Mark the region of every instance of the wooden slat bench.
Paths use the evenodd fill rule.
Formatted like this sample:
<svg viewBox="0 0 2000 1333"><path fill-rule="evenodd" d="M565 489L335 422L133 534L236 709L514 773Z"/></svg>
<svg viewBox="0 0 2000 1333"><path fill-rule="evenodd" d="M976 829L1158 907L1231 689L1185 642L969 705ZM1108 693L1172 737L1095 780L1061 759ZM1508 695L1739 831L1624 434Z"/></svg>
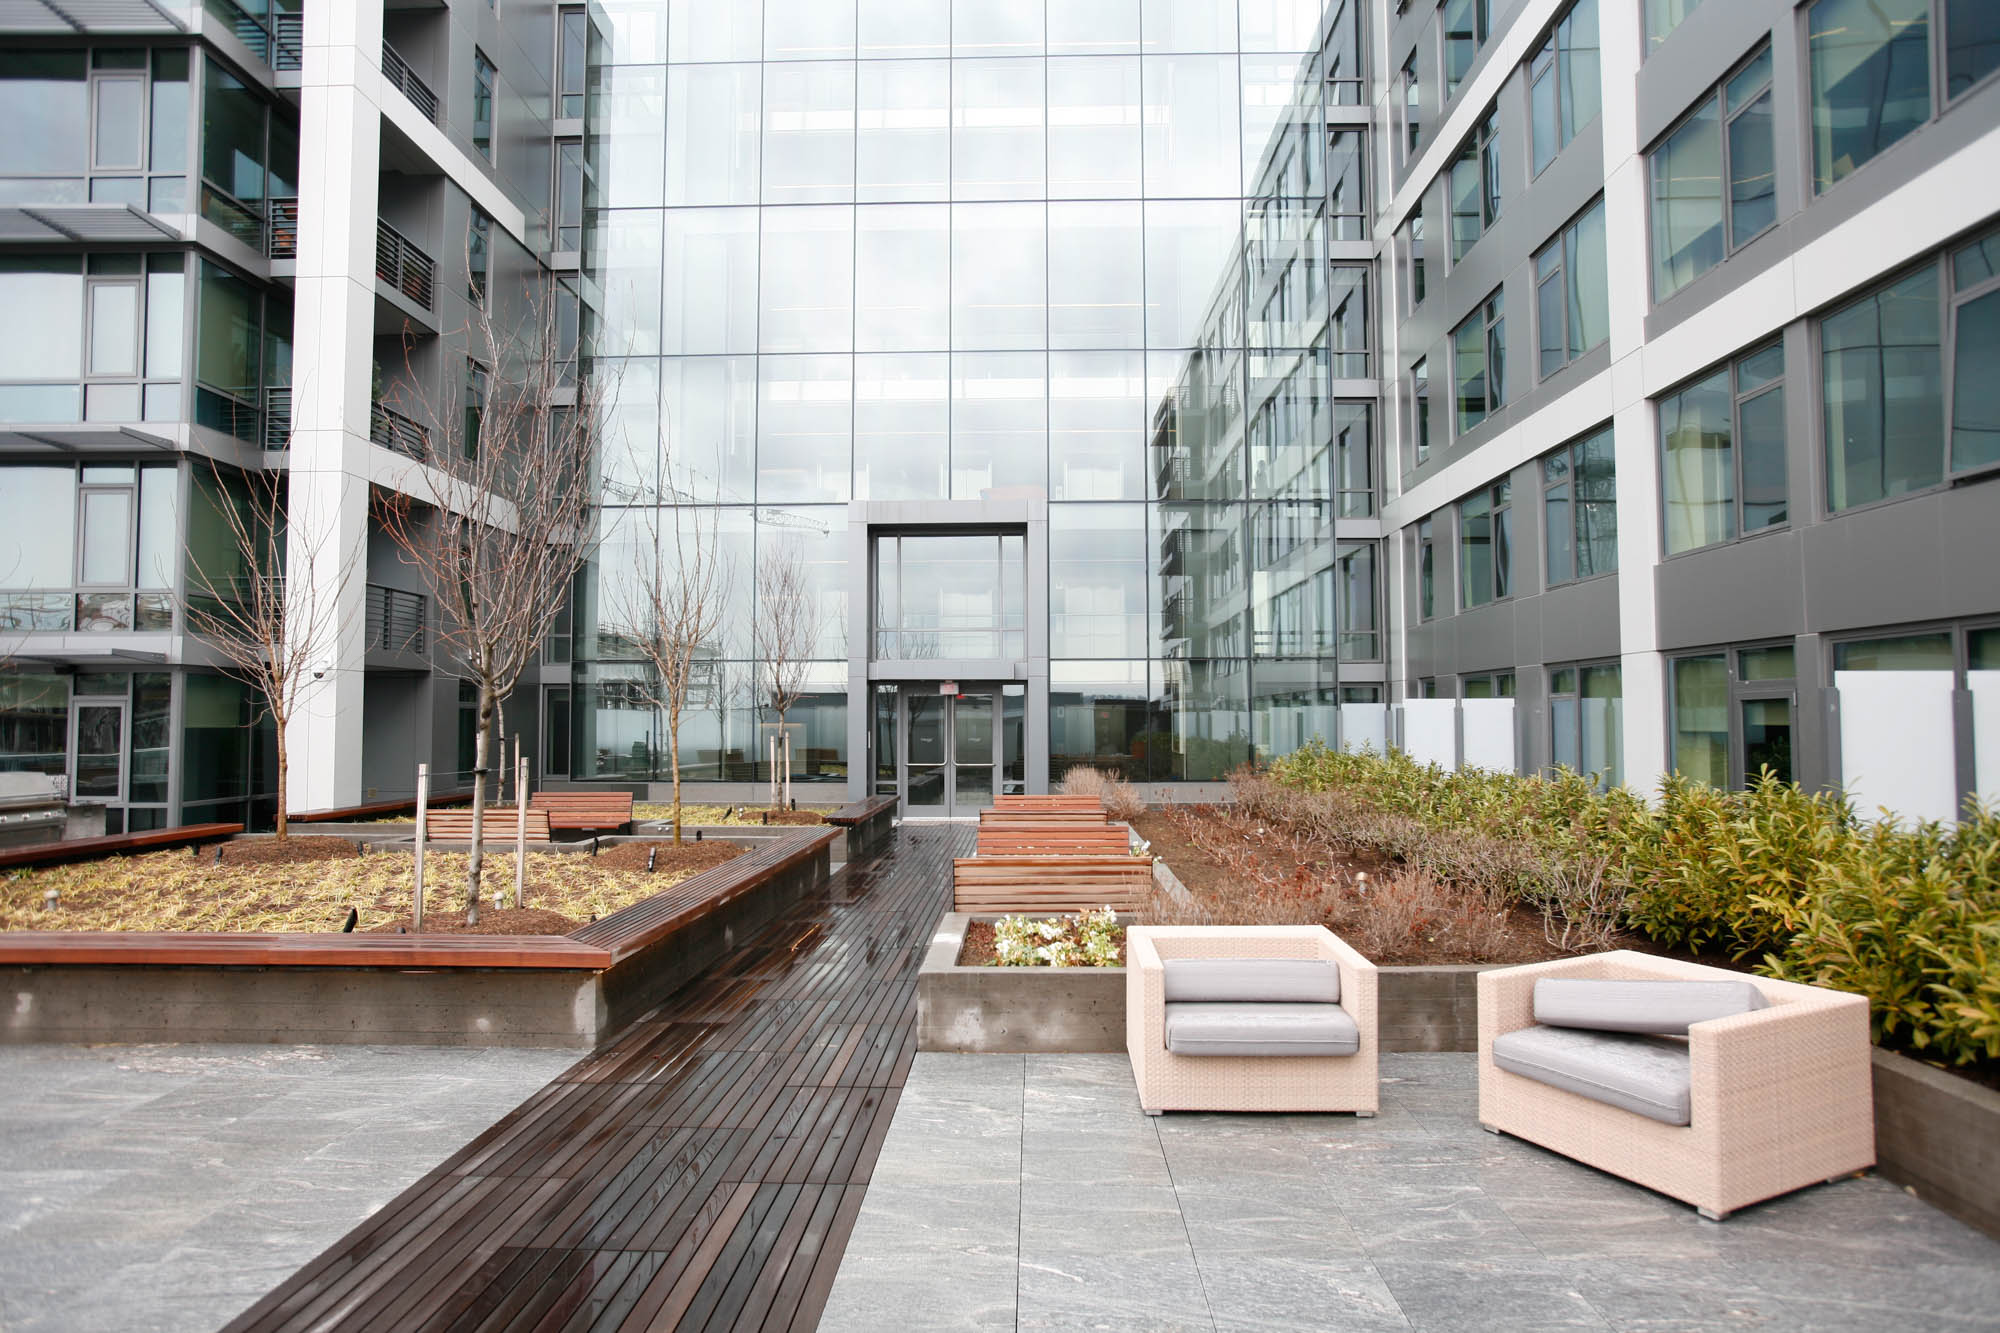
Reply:
<svg viewBox="0 0 2000 1333"><path fill-rule="evenodd" d="M1101 799L1095 796L1059 794L1003 794L995 797L993 809L1004 811L1048 810L1087 812L1102 816L1104 809Z"/></svg>
<svg viewBox="0 0 2000 1333"><path fill-rule="evenodd" d="M1126 825L1054 821L1007 821L980 825L977 831L977 852L979 856L1014 854L1119 854L1129 850L1130 836Z"/></svg>
<svg viewBox="0 0 2000 1333"><path fill-rule="evenodd" d="M148 852L229 838L244 832L244 826L239 823L205 823L134 833L81 838L0 850L0 870L81 861L103 856Z"/></svg>
<svg viewBox="0 0 2000 1333"><path fill-rule="evenodd" d="M414 813L416 800L412 797L372 802L350 806L287 813L287 820L293 823L337 823L365 821L383 817ZM430 793L427 804L434 810L442 806L469 804L473 794L467 790L453 793Z"/></svg>
<svg viewBox="0 0 2000 1333"><path fill-rule="evenodd" d="M546 811L551 831L618 831L628 828L633 822L633 795L624 791L542 791L531 795L530 809Z"/></svg>
<svg viewBox="0 0 2000 1333"><path fill-rule="evenodd" d="M472 836L473 816L470 810L428 812L426 820L426 837L429 841L448 842L469 842ZM516 807L487 807L484 813L482 840L489 844L497 842L511 843L516 840ZM545 843L550 842L550 818L548 812L530 808L526 813L526 842Z"/></svg>
<svg viewBox="0 0 2000 1333"><path fill-rule="evenodd" d="M980 812L981 827L1011 824L1057 822L1081 825L1103 825L1109 821L1103 810L1025 809L987 809Z"/></svg>
<svg viewBox="0 0 2000 1333"><path fill-rule="evenodd" d="M1117 912L1136 912L1144 906L1153 886L1151 857L1119 855L1006 855L955 859L953 873L955 910L962 912L1070 912L1108 906Z"/></svg>

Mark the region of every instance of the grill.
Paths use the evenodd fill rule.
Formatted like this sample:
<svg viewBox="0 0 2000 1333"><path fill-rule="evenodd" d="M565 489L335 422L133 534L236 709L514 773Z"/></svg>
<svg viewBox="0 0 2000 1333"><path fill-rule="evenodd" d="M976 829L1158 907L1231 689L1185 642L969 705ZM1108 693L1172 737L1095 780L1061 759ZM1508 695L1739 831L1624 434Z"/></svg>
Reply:
<svg viewBox="0 0 2000 1333"><path fill-rule="evenodd" d="M62 839L67 822L66 797L61 780L41 773L19 772L0 772L0 848L20 847L55 842Z"/></svg>

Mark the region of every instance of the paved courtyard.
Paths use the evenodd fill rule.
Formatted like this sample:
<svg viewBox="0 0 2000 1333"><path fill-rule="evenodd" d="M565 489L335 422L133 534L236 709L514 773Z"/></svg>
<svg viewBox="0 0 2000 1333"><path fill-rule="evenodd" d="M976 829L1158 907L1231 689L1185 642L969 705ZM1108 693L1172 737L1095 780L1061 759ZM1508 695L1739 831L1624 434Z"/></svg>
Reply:
<svg viewBox="0 0 2000 1333"><path fill-rule="evenodd" d="M0 1046L0 1329L8 1333L83 1333L88 1330L214 1330L576 1060L574 1051L292 1046Z"/></svg>
<svg viewBox="0 0 2000 1333"><path fill-rule="evenodd" d="M1811 1189L1710 1224L1681 1204L1476 1125L1476 1060L1469 1054L1384 1056L1382 1115L1371 1121L1345 1116L1143 1115L1125 1056L921 1055L912 1070L820 1327L829 1331L904 1328L1337 1329L1899 1330L2000 1328L2000 1245L1872 1175Z"/></svg>

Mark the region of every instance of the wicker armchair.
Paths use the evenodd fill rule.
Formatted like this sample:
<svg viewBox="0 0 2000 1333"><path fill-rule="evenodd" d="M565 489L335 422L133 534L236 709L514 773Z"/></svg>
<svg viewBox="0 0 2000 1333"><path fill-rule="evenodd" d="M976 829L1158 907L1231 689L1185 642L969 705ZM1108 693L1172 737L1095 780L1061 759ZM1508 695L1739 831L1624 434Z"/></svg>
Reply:
<svg viewBox="0 0 2000 1333"><path fill-rule="evenodd" d="M1187 927L1133 927L1127 932L1127 1046L1142 1107L1151 1115L1168 1110L1283 1111L1345 1111L1372 1117L1380 1105L1377 1066L1377 968L1332 932L1315 926ZM1178 1055L1166 1049L1165 960L1228 958L1323 959L1337 964L1340 986L1339 1003L1358 1029L1358 1050L1346 1056Z"/></svg>
<svg viewBox="0 0 2000 1333"><path fill-rule="evenodd" d="M1505 1132L1695 1206L1703 1216L1719 1221L1738 1208L1869 1167L1875 1162L1868 1006L1863 996L1716 969L1630 951L1483 972L1478 978L1480 1122L1490 1132ZM1492 1045L1498 1036L1532 1026L1535 981L1555 977L1622 980L1748 980L1762 993L1768 1007L1689 1026L1689 1123L1671 1125L1496 1067Z"/></svg>

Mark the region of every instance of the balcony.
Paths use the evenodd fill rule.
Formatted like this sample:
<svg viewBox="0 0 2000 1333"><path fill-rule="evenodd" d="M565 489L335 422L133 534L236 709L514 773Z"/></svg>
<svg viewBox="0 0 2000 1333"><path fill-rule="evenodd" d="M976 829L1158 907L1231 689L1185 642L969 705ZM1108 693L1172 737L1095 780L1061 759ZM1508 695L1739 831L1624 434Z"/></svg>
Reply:
<svg viewBox="0 0 2000 1333"><path fill-rule="evenodd" d="M365 590L365 648L370 653L424 655L427 651L428 597L421 594L369 583Z"/></svg>
<svg viewBox="0 0 2000 1333"><path fill-rule="evenodd" d="M286 198L272 198L266 201L265 250L270 259L297 259L298 249L299 202L296 197Z"/></svg>
<svg viewBox="0 0 2000 1333"><path fill-rule="evenodd" d="M408 238L387 223L377 221L376 275L379 280L423 311L430 312L434 307L435 260Z"/></svg>
<svg viewBox="0 0 2000 1333"><path fill-rule="evenodd" d="M427 431L420 423L378 402L371 407L370 438L374 443L414 458L422 458L427 451L428 440Z"/></svg>
<svg viewBox="0 0 2000 1333"><path fill-rule="evenodd" d="M286 450L290 447L292 411L292 394L289 386L275 386L265 389L265 408L262 425L262 447L268 451Z"/></svg>
<svg viewBox="0 0 2000 1333"><path fill-rule="evenodd" d="M437 123L439 102L436 94L424 80L416 74L405 59L385 39L382 49L381 67L386 80L401 92L409 102L433 124Z"/></svg>
<svg viewBox="0 0 2000 1333"><path fill-rule="evenodd" d="M252 15L231 0L203 0L202 7L208 15L222 23L253 55L262 60L275 71L299 71L302 67L303 35L303 14L298 12L279 12L260 17Z"/></svg>

